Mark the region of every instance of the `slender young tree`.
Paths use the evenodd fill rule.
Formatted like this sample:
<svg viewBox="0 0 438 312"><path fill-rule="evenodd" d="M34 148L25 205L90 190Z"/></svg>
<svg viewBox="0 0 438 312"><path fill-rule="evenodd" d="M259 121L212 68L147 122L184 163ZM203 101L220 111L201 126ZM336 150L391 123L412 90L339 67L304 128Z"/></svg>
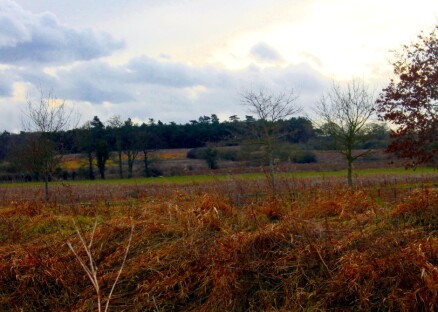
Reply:
<svg viewBox="0 0 438 312"><path fill-rule="evenodd" d="M96 115L90 123L91 127L91 131L93 139L95 150L96 161L99 172L101 179L105 179L106 162L109 158L109 153L110 153L106 135L105 126Z"/></svg>
<svg viewBox="0 0 438 312"><path fill-rule="evenodd" d="M122 131L122 147L123 153L127 156L128 164L128 178L132 178L133 174L133 167L140 150L138 139L139 139L136 132L137 128L129 117L124 123L121 129Z"/></svg>
<svg viewBox="0 0 438 312"><path fill-rule="evenodd" d="M40 90L39 99L34 99L28 96L27 103L27 107L22 116L22 125L24 129L28 134L21 159L27 169L37 173L43 178L45 186L45 199L49 200L49 179L59 164L62 158L60 147L55 145L51 137L55 133L65 130L74 125L78 120L78 116L74 109L67 105L65 100L60 100L55 97L52 92L45 92Z"/></svg>
<svg viewBox="0 0 438 312"><path fill-rule="evenodd" d="M160 144L160 138L150 130L151 125L142 124L138 130L137 136L138 140L137 142L139 150L143 152L143 173L145 177L150 177L156 175L155 171L151 165L156 161L156 157L153 156L153 152L159 149Z"/></svg>
<svg viewBox="0 0 438 312"><path fill-rule="evenodd" d="M122 155L123 150L122 147L122 128L124 124L123 123L120 116L118 115L114 115L116 116L111 117L109 121L108 122L109 125L112 129L114 133L115 137L117 150L118 160L119 174L119 178L122 179L123 177Z"/></svg>
<svg viewBox="0 0 438 312"><path fill-rule="evenodd" d="M264 150L269 166L269 178L272 189L275 191L275 174L276 168L274 150L274 145L278 140L280 135L278 131L279 121L285 120L297 113L301 111L301 107L297 105L298 96L293 90L287 93L277 93L269 92L261 89L257 91L251 90L244 92L241 96L241 102L247 108L248 112L256 116L257 121L248 123L250 125L251 133L257 144L264 146Z"/></svg>
<svg viewBox="0 0 438 312"><path fill-rule="evenodd" d="M330 136L334 140L336 147L342 155L346 157L348 170L347 177L348 185L353 186L352 176L353 168L353 162L359 158L369 154L371 150L355 153L354 150L367 139L368 123L374 112L374 97L363 81L353 80L343 88L338 84L334 83L330 91L322 97L316 109L316 112L322 124L321 129L325 134Z"/></svg>
<svg viewBox="0 0 438 312"><path fill-rule="evenodd" d="M94 181L95 177L93 166L94 159L95 143L92 131L91 122L87 121L79 130L77 139L80 146L82 152L86 154L88 163L88 178Z"/></svg>

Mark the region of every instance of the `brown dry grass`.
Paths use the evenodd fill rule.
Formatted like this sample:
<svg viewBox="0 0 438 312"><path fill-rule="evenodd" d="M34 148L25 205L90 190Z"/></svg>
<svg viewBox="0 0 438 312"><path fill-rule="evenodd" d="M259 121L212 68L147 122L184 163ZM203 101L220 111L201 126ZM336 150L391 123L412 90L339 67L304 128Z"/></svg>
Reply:
<svg viewBox="0 0 438 312"><path fill-rule="evenodd" d="M82 258L86 259L73 225L74 220L85 237L89 237L96 217L98 221L92 249L103 294L108 294L123 258L132 223L135 228L127 261L110 303L111 311L272 311L367 310L436 311L438 296L438 194L432 189L420 188L411 192L407 190L395 199L377 198L376 193L368 188L352 190L337 184L316 187L307 180L289 180L281 181L282 189L274 196L270 195L263 181L232 181L203 184L140 186L65 186L53 202L47 204L35 199L3 201L0 215L0 310L49 311L91 311L96 309L96 293L66 243L71 241Z"/></svg>

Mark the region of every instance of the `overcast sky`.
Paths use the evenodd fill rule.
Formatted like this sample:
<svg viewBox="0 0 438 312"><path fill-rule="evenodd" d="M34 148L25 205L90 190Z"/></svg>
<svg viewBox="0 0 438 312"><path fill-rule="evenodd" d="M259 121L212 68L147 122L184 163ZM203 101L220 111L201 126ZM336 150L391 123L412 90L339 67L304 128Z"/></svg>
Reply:
<svg viewBox="0 0 438 312"><path fill-rule="evenodd" d="M224 0L105 0L0 0L0 131L21 131L20 119L27 97L37 102L39 90L52 90L56 96L77 107L81 114L83 123L97 115L104 121L116 114L140 122L153 118L165 122L185 123L202 115L217 114L222 121L235 114L244 117L245 109L240 105L239 94L245 90L263 88L268 91L277 92L293 89L299 93L299 102L307 113L333 81L345 82L355 77L363 79L374 89L382 88L392 76L390 61L394 58L393 51L413 41L422 30L428 33L438 22L438 1L434 0Z"/></svg>

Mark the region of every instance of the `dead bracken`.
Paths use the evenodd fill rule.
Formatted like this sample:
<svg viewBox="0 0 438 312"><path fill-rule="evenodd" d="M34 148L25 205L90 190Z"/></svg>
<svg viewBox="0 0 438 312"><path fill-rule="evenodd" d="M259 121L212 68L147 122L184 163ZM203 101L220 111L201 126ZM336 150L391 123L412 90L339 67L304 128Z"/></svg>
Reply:
<svg viewBox="0 0 438 312"><path fill-rule="evenodd" d="M278 184L283 186L275 195L263 193L266 181L228 181L193 184L126 185L124 193L109 199L106 192L96 190L104 185L78 185L69 191L59 192L56 202L46 202L42 200L2 201L0 212L0 307L4 310L44 311L97 310L98 297L78 258L88 265L89 257L80 240L87 242L95 270L100 293L99 303L104 307L112 293L108 311L244 311L367 310L436 311L438 296L438 195L433 185L411 185L412 191L393 184L388 188L399 187L396 199L369 185L359 190L339 186L321 185L316 189L298 179L293 181L295 188L285 179ZM77 201L80 192L92 192L85 201ZM136 195L134 199L126 189L135 187ZM68 243L74 246L76 255L68 248ZM129 241L131 246L124 262Z"/></svg>

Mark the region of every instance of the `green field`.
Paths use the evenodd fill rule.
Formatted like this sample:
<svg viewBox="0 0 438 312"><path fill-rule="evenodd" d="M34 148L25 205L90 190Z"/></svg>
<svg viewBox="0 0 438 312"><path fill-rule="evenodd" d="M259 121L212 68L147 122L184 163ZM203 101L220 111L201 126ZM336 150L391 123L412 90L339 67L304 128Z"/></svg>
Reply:
<svg viewBox="0 0 438 312"><path fill-rule="evenodd" d="M56 182L52 182L51 185L58 185L61 183L72 185L93 184L118 184L122 185L131 184L169 183L198 183L230 180L234 179L247 180L251 180L262 179L266 177L266 173L246 173L242 174L232 174L234 175L224 174L198 175L188 176L155 177L151 178L116 179L96 180L84 180ZM398 177L421 175L438 174L437 169L432 167L419 167L415 169L397 168L359 169L354 171L354 177L379 176L391 176ZM331 171L302 171L282 173L276 175L281 178L341 178L347 175L347 170L333 170ZM0 184L1 187L5 186L38 186L44 184L41 182L20 182L16 183L6 183Z"/></svg>

